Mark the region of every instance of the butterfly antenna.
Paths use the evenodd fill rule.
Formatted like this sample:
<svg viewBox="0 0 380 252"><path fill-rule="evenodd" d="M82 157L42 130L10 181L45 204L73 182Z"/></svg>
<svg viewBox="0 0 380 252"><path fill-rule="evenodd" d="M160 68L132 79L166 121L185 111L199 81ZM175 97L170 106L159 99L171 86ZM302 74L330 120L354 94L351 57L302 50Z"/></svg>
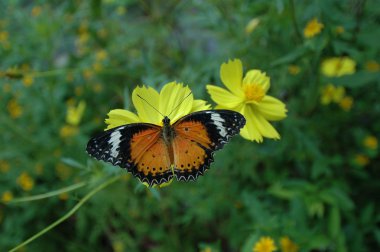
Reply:
<svg viewBox="0 0 380 252"><path fill-rule="evenodd" d="M145 99L138 94L137 95L137 96L147 103L149 105L157 112L163 117L166 117L158 110Z"/></svg>
<svg viewBox="0 0 380 252"><path fill-rule="evenodd" d="M190 92L176 107L169 113L168 117L183 103L192 93L193 92Z"/></svg>

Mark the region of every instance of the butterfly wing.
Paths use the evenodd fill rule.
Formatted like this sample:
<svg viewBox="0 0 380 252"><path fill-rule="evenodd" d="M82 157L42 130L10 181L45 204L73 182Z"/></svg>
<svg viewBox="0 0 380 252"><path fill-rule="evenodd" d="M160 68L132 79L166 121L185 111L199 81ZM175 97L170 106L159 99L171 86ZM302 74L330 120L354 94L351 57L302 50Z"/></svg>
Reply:
<svg viewBox="0 0 380 252"><path fill-rule="evenodd" d="M161 136L161 129L163 128L153 124L137 123L125 125L106 131L90 140L87 145L87 151L89 155L97 159L125 168L143 182L147 182L151 186L169 181L173 177L173 173L171 169L170 158L167 147Z"/></svg>
<svg viewBox="0 0 380 252"><path fill-rule="evenodd" d="M209 168L210 164L213 160L213 153L224 146L233 135L238 134L240 130L245 124L245 118L240 113L228 110L209 110L192 113L182 118L173 125L175 136L172 143L174 156L174 172L178 180L195 180L198 176L203 174L205 170Z"/></svg>

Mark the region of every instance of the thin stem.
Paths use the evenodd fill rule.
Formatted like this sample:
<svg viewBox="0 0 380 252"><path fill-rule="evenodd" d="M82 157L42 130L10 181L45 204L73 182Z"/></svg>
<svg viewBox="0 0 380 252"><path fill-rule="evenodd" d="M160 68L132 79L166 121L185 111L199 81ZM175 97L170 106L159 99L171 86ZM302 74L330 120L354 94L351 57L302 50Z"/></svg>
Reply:
<svg viewBox="0 0 380 252"><path fill-rule="evenodd" d="M298 24L296 18L295 9L294 0L289 0L290 10L292 22L296 33L297 38L301 41L302 41L302 35L299 29Z"/></svg>
<svg viewBox="0 0 380 252"><path fill-rule="evenodd" d="M74 184L67 187L63 188L57 190L42 194L25 197L21 198L17 198L12 200L8 202L8 204L24 202L39 200L54 196L77 189L86 185L88 183L84 182L79 182L81 183Z"/></svg>
<svg viewBox="0 0 380 252"><path fill-rule="evenodd" d="M50 225L31 237L23 242L17 246L11 249L10 252L13 252L26 245L38 238L58 225L70 217L88 200L94 195L101 190L120 179L120 176L110 178L91 191L76 204L72 209L59 219L51 224Z"/></svg>

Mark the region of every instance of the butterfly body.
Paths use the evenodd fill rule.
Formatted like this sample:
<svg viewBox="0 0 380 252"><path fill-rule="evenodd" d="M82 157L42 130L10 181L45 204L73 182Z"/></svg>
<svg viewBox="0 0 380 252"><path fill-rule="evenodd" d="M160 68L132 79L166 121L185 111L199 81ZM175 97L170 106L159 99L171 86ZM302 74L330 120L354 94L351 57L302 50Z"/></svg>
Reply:
<svg viewBox="0 0 380 252"><path fill-rule="evenodd" d="M172 125L169 117L165 116L162 121L162 126L145 123L137 123L120 126L106 131L90 140L87 146L87 152L96 159L108 162L126 169L141 180L151 186L164 183L170 181L174 176L179 180L196 180L198 176L203 174L213 160L214 151L220 149L234 135L238 133L245 123L245 118L239 113L227 110L208 110L192 113L181 118Z"/></svg>

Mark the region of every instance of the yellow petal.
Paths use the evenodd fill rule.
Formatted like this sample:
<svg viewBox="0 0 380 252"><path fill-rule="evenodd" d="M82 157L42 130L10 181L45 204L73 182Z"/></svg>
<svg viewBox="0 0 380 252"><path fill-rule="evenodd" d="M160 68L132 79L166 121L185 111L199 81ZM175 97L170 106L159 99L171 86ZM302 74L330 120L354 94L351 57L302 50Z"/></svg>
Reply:
<svg viewBox="0 0 380 252"><path fill-rule="evenodd" d="M265 96L261 101L261 102L256 105L255 104L255 109L267 120L274 121L278 121L283 119L287 116L286 114L287 110L285 104L276 98L275 98L271 96Z"/></svg>
<svg viewBox="0 0 380 252"><path fill-rule="evenodd" d="M268 121L256 110L254 106L250 105L246 105L244 110L242 112L246 119L246 126L239 132L243 137L249 140L254 141L261 143L264 137L275 139L280 139L280 135L278 133Z"/></svg>
<svg viewBox="0 0 380 252"><path fill-rule="evenodd" d="M113 109L115 110L111 110L108 114L108 118L105 121L108 125L106 129L107 130L123 125L131 123L135 123L139 122L139 119L137 115L129 111L121 109Z"/></svg>
<svg viewBox="0 0 380 252"><path fill-rule="evenodd" d="M158 107L160 112L167 116L171 119L171 123L173 123L182 117L190 113L192 106L193 100L193 96L190 89L186 85L184 88L183 84L174 82L170 82L165 85L160 92L159 105Z"/></svg>
<svg viewBox="0 0 380 252"><path fill-rule="evenodd" d="M221 105L226 108L232 108L237 106L243 102L244 100L243 98L239 97L228 91L222 88L216 86L210 85L206 85L206 88L211 97L212 100L216 103Z"/></svg>
<svg viewBox="0 0 380 252"><path fill-rule="evenodd" d="M245 105L240 111L241 115L242 113L246 119L246 124L240 131L240 135L244 138L251 141L255 141L259 143L261 143L263 141L263 137L262 136L259 132L257 128L254 123L254 119L252 110L250 107L250 105Z"/></svg>
<svg viewBox="0 0 380 252"><path fill-rule="evenodd" d="M261 135L267 138L276 139L280 139L280 135L279 134L273 126L256 110L253 107L252 112L253 110L252 118L255 126L258 130Z"/></svg>
<svg viewBox="0 0 380 252"><path fill-rule="evenodd" d="M222 64L220 70L220 76L223 83L231 92L237 96L242 97L244 97L244 92L243 92L241 84L243 75L243 69L242 62L238 59L234 59Z"/></svg>
<svg viewBox="0 0 380 252"><path fill-rule="evenodd" d="M159 95L157 91L150 87L143 86L141 87L136 87L132 94L132 99L133 103L141 122L151 123L155 124L160 125L162 120L162 116L155 110L159 107ZM137 96L140 95L143 99Z"/></svg>
<svg viewBox="0 0 380 252"><path fill-rule="evenodd" d="M193 112L205 110L209 110L211 107L211 105L207 104L207 102L203 100L194 100L192 105L191 112Z"/></svg>
<svg viewBox="0 0 380 252"><path fill-rule="evenodd" d="M247 72L243 80L243 85L256 84L257 84L261 85L265 93L267 92L270 87L270 79L267 75L266 77L266 73L259 70L254 69Z"/></svg>

